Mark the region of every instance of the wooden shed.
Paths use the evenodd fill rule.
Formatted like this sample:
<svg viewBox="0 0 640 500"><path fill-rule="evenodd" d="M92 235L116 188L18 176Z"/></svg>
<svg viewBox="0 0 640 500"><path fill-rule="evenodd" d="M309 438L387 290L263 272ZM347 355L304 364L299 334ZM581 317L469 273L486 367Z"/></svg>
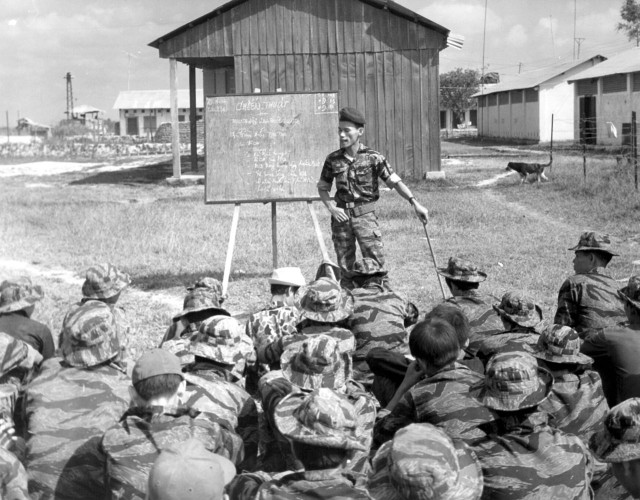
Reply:
<svg viewBox="0 0 640 500"><path fill-rule="evenodd" d="M440 170L439 117L439 52L447 46L447 29L390 0L233 0L152 42L150 46L158 49L160 57L190 65L190 86L195 90L195 68L203 69L203 91L205 96L256 92L338 91L340 107L351 106L363 110L367 120L364 143L386 155L397 172L405 178L422 179L430 172Z"/></svg>

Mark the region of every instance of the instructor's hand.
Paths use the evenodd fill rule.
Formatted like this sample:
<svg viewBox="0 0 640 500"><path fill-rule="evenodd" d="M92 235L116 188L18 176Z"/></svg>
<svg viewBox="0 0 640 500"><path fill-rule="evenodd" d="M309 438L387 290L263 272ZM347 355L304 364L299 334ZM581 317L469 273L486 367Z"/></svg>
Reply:
<svg viewBox="0 0 640 500"><path fill-rule="evenodd" d="M349 220L348 216L342 208L337 207L333 207L332 211L331 209L331 214L334 219L336 219L337 222L341 223L345 222Z"/></svg>
<svg viewBox="0 0 640 500"><path fill-rule="evenodd" d="M415 212L420 221L424 224L428 224L428 210L418 202L416 200L413 204Z"/></svg>

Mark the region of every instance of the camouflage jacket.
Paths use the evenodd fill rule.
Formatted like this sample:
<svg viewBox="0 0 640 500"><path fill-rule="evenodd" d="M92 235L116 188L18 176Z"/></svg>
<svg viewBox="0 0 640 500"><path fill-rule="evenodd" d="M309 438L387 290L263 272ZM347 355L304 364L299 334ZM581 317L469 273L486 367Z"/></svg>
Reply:
<svg viewBox="0 0 640 500"><path fill-rule="evenodd" d="M547 413L553 417L551 421L552 425L564 432L577 435L587 444L591 435L601 429L604 424L604 419L609 409L604 393L600 377L596 371L586 370L580 374L567 373L561 374L553 373L554 379L550 394L542 403L538 405L538 409Z"/></svg>
<svg viewBox="0 0 640 500"><path fill-rule="evenodd" d="M483 377L456 361L430 377L423 379L407 391L396 407L390 412L380 412L382 416L375 424L374 433L374 449L393 438L396 431L412 423L430 423L442 428L453 438L471 441L484 437L485 433L478 427L496 419L495 415L480 403L476 396L482 385Z"/></svg>
<svg viewBox="0 0 640 500"><path fill-rule="evenodd" d="M604 268L597 268L589 273L583 274L577 274L565 280L560 289L558 296L558 305L554 320L555 324L570 326L576 330L583 339L588 331L593 329L611 327L626 320L623 301L618 296L617 292L619 285L615 280L606 274Z"/></svg>
<svg viewBox="0 0 640 500"><path fill-rule="evenodd" d="M40 374L27 387L24 399L24 425L27 432L27 450L26 465L29 475L29 487L33 498L50 498L54 496L61 499L81 499L102 497L104 493L103 472L104 460L96 448L103 431L115 424L129 405L129 393L130 379L112 365L104 365L91 369L84 369L62 366L60 358L51 358L43 363Z"/></svg>
<svg viewBox="0 0 640 500"><path fill-rule="evenodd" d="M407 345L407 332L404 326L404 321L407 315L407 301L395 292L383 290L382 288L353 288L352 293L355 300L354 311L349 318L349 328L355 336L356 344L356 350L353 356L354 361L361 361L365 359L367 353L374 347L382 347L388 350L405 350Z"/></svg>
<svg viewBox="0 0 640 500"><path fill-rule="evenodd" d="M27 474L23 466L15 455L9 451L0 447L0 498L8 500L30 500L28 489L28 479Z"/></svg>
<svg viewBox="0 0 640 500"><path fill-rule="evenodd" d="M279 355L276 358L273 350L268 348L285 336L297 333L296 326L300 319L300 313L297 308L284 305L284 303L271 303L269 307L261 311L251 314L246 324L246 334L253 340L256 351L258 363L270 364L273 369L278 369L280 360Z"/></svg>
<svg viewBox="0 0 640 500"><path fill-rule="evenodd" d="M586 500L590 498L589 486L593 472L592 457L581 439L576 436L564 433L548 425L548 414L541 412L535 412L522 417L517 412L500 419L487 436L472 445L482 467L484 478L483 500L562 499Z"/></svg>
<svg viewBox="0 0 640 500"><path fill-rule="evenodd" d="M479 350L483 341L487 338L504 331L503 322L493 308L493 304L499 303L499 299L487 294L482 294L475 290L470 290L461 295L448 298L446 302L456 305L463 310L469 321L470 325L470 331L469 346L464 350L471 356L475 356Z"/></svg>
<svg viewBox="0 0 640 500"><path fill-rule="evenodd" d="M237 433L244 445L244 453L245 461L240 465L241 469L254 470L257 457L259 440L258 429L258 411L254 400L243 388L208 371L200 371L183 374L188 383L187 390L187 397L185 405L208 415L210 419L216 422L229 431Z"/></svg>
<svg viewBox="0 0 640 500"><path fill-rule="evenodd" d="M364 490L356 486L355 481L346 474L342 474L332 470L306 471L289 473L277 479L271 479L265 474L241 474L235 477L227 487L226 491L231 500L251 500L255 499L264 500L320 500L329 499L336 500L359 499L370 499L369 494Z"/></svg>
<svg viewBox="0 0 640 500"><path fill-rule="evenodd" d="M504 331L486 338L480 345L478 350L477 355L483 362L486 366L487 361L494 355L501 352L516 351L521 351L531 353L538 342L539 334L524 328L508 331Z"/></svg>
<svg viewBox="0 0 640 500"><path fill-rule="evenodd" d="M394 172L384 156L361 143L356 157L352 162L346 157L343 148L333 152L326 157L321 173L320 179L317 186L319 190L330 191L334 178L336 183L336 201L339 205L345 202L369 202L379 200L379 194L378 177L386 183L395 184L401 179Z"/></svg>
<svg viewBox="0 0 640 500"><path fill-rule="evenodd" d="M118 424L112 427L105 432L100 443L100 450L106 458L105 479L107 494L105 498L145 500L149 472L157 456L164 448L191 438L199 439L209 451L225 456L237 464L243 459L243 452L241 442L239 448L236 438L218 424L211 421L198 411L186 408L168 408L158 407L146 408L134 407L126 411Z"/></svg>

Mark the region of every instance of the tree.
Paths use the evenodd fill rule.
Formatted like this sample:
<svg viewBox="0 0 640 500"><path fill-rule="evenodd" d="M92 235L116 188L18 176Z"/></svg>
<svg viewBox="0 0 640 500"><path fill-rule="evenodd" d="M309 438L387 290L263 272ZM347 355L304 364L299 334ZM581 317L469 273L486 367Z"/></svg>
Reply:
<svg viewBox="0 0 640 500"><path fill-rule="evenodd" d="M479 90L479 76L477 70L457 68L454 70L440 75L440 104L442 109L451 109L453 113L456 124L463 122L465 110L476 108L476 100L471 96Z"/></svg>
<svg viewBox="0 0 640 500"><path fill-rule="evenodd" d="M623 22L617 23L617 30L626 32L627 37L630 41L635 39L636 43L636 47L640 45L640 3L636 0L626 0L621 8L620 13Z"/></svg>

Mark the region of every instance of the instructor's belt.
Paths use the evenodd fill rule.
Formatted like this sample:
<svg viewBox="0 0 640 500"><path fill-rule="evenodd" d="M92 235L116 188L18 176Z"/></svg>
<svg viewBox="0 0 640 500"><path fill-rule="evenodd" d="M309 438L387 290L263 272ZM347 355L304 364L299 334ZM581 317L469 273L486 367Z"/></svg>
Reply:
<svg viewBox="0 0 640 500"><path fill-rule="evenodd" d="M376 207L376 203L374 201L366 202L344 202L340 200L336 200L336 205L340 208L344 209L346 213L353 217L358 217L375 211Z"/></svg>

